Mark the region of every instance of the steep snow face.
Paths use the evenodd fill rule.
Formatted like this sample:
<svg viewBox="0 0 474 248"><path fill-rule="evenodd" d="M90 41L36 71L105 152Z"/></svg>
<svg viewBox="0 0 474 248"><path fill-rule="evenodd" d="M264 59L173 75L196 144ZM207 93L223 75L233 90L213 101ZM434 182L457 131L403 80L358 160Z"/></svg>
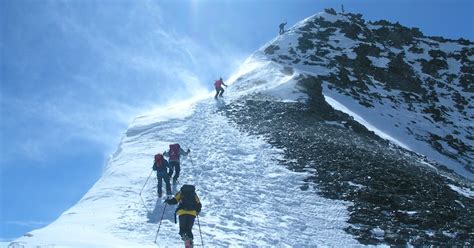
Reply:
<svg viewBox="0 0 474 248"><path fill-rule="evenodd" d="M474 62L470 59L474 53L474 43L467 41L457 41L426 38L416 29L409 29L399 25L381 21L374 24L368 24L358 15L335 15L327 13L320 13L304 20L260 49L250 60L258 60L275 70L275 75L288 73L295 79L302 75L315 76L323 87L323 93L334 108L343 111L359 120L369 129L400 146L426 156L470 180L474 180L474 127L474 90L472 82ZM241 75L235 86L236 91L249 78L263 73L259 68L253 72L247 72ZM302 87L297 83L292 83L296 87L286 92L299 91ZM262 92L282 98L266 89ZM261 80L261 85L274 85L269 82ZM307 97L302 96L297 99L304 101Z"/></svg>
<svg viewBox="0 0 474 248"><path fill-rule="evenodd" d="M390 141L406 149L410 148L405 144L399 140L396 139L373 126L369 123L362 117L353 112L345 107L346 106L342 104L338 101L328 96L325 96L326 102L331 105L334 109L338 110L350 115L352 117L358 122L364 126L369 130L375 132L378 136L382 138Z"/></svg>
<svg viewBox="0 0 474 248"><path fill-rule="evenodd" d="M175 193L183 183L196 185L203 207L199 220L194 226L195 243L200 244L199 223L204 243L208 247L231 246L242 246L259 247L282 246L304 247L310 245L315 245L344 247L358 245L357 241L343 231L346 226L348 202L326 199L314 194L315 186L310 184L310 190L304 192L299 189L308 174L292 172L277 163L283 158L282 151L274 148L257 136L250 136L237 130L219 111L222 102L208 99L197 102L162 109L138 118L131 124L122 141L118 150L109 161L103 176L82 199L79 203L64 213L53 223L16 240L14 244L32 246L115 247L157 247L153 242L162 214L163 219L157 239L159 247L176 247L182 245L178 233L178 225L173 223L175 206L165 206L157 196L155 174L151 177L143 191L144 205L138 196L151 172L154 153L165 151L170 143L179 142L185 149L190 148L191 152L187 158L183 158L181 175L178 185L172 186Z"/></svg>

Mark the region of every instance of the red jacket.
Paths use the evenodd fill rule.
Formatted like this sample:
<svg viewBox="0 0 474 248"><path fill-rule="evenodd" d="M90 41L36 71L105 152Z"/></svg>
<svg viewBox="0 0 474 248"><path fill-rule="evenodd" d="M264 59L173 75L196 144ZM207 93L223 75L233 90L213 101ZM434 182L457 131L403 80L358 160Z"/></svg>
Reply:
<svg viewBox="0 0 474 248"><path fill-rule="evenodd" d="M216 80L215 83L215 87L217 88L221 88L223 83L223 81L219 79L220 80Z"/></svg>

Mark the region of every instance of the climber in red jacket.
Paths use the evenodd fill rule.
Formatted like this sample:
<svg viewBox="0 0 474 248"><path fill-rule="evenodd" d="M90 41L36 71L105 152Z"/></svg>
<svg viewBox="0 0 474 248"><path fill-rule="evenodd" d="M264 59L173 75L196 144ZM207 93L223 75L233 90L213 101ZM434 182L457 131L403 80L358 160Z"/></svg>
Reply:
<svg viewBox="0 0 474 248"><path fill-rule="evenodd" d="M215 85L216 92L215 99L219 98L218 97L219 95L221 98L224 92L224 88L223 90L222 85L227 87L227 86L223 81L221 77L220 79L215 81L214 85Z"/></svg>

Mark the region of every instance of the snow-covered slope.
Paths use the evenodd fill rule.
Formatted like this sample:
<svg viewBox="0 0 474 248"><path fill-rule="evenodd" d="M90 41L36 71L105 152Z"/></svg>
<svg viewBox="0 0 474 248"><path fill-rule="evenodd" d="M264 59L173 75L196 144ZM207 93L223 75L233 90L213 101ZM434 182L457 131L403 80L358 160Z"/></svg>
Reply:
<svg viewBox="0 0 474 248"><path fill-rule="evenodd" d="M474 235L469 227L474 223L473 172L473 138L474 108L473 67L474 43L461 39L456 41L435 37L424 37L417 28L411 29L384 21L366 23L360 15L349 14L343 15L330 11L307 18L298 23L287 32L271 41L250 57L236 74L229 79L231 100L225 110L227 116L246 132L264 136L273 146L286 149L283 164L296 171L311 171L311 176L304 181L317 183L321 194L331 198L349 200L355 204L350 209L349 227L345 229L364 244L419 245L465 245L474 243ZM391 142L380 142L380 137ZM463 190L457 190L457 182Z"/></svg>
<svg viewBox="0 0 474 248"><path fill-rule="evenodd" d="M281 151L274 148L257 136L250 136L237 130L225 117L218 112L221 103L209 98L198 102L157 110L150 115L139 117L132 123L123 139L117 152L110 160L102 177L79 203L64 213L53 223L15 241L19 245L35 245L89 247L157 247L153 242L164 206L156 194L156 181L153 176L143 194L147 208L140 202L139 193L151 170L153 155L166 149L169 143L178 142L192 150L190 156L182 162L182 176L178 184L188 183L195 184L204 208L199 219L204 243L207 247L238 246L260 247L267 246L288 246L303 247L313 244L336 246L351 246L359 243L342 230L346 226L348 202L326 199L315 194L303 193L300 189L307 174L292 172L278 163L282 158ZM178 234L178 225L173 223L174 206L166 208L158 239L158 247L174 247L182 245ZM201 243L197 223L194 229L196 243ZM173 192L177 190L180 186L173 186Z"/></svg>
<svg viewBox="0 0 474 248"><path fill-rule="evenodd" d="M249 90L244 85L249 84L257 90L267 87L273 88L267 92L279 98L281 91L288 92L298 87L296 78L301 74L314 76L323 87L323 93L333 107L349 114L365 126L379 135L407 149L424 155L472 181L474 180L474 52L474 43L464 40L448 40L437 37L431 38L425 37L415 28L411 29L384 21L366 23L360 15L347 14L320 13L298 23L287 32L271 41L250 58L244 66L259 64L253 73L244 74L242 82L235 86L237 90L245 89L245 95ZM260 77L264 73L274 74L267 83L263 81L256 87L254 77ZM291 99L305 99L297 89Z"/></svg>
<svg viewBox="0 0 474 248"><path fill-rule="evenodd" d="M359 15L339 15L321 12L298 23L285 34L275 38L250 57L227 81L229 85L223 100L214 101L211 96L158 109L135 120L128 129L117 151L109 161L102 177L79 203L64 213L53 223L16 240L14 244L87 247L152 247L162 212L164 217L158 237L158 247L182 247L178 234L178 226L173 223L174 206L164 209L163 200L157 198L154 176L144 189L144 205L138 195L150 173L154 154L165 150L170 143L178 142L191 150L190 156L183 160L180 184L189 183L196 185L204 208L199 220L203 240L199 239L199 224L194 225L195 243L211 247L304 247L315 246L350 247L370 244L385 245L468 245L474 243L472 231L474 201L472 187L472 123L473 118L472 87L469 82L473 45L469 42L462 46L449 41L429 39L412 30L415 35L397 36L391 31L406 32L403 27L382 22L365 23ZM445 53L448 69L442 70L444 64L438 61ZM429 52L427 48L435 46L444 52ZM443 167L448 167L469 180L463 179Z"/></svg>

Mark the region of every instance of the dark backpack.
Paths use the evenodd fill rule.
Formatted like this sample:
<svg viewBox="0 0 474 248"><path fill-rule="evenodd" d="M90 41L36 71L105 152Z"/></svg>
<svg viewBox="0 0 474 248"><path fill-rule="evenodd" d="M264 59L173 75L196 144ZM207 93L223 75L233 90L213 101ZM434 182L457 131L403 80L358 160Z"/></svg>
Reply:
<svg viewBox="0 0 474 248"><path fill-rule="evenodd" d="M188 210L198 210L198 204L197 206L195 187L194 185L183 185L180 190L181 194L181 198L180 202L179 209Z"/></svg>
<svg viewBox="0 0 474 248"><path fill-rule="evenodd" d="M175 161L179 160L180 154L180 145L178 144L170 144L169 147L169 157L170 161Z"/></svg>

